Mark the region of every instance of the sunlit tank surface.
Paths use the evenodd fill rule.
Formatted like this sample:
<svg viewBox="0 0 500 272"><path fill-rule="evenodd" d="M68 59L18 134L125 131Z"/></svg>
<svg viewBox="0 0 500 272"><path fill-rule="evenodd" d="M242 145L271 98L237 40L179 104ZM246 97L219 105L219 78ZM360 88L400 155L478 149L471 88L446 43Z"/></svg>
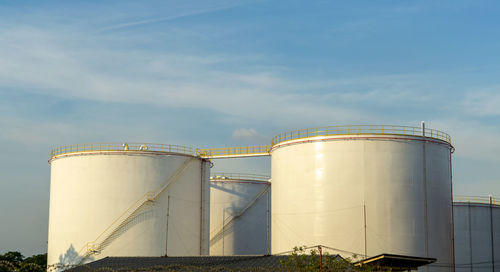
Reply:
<svg viewBox="0 0 500 272"><path fill-rule="evenodd" d="M455 260L457 272L482 271L499 271L500 255L500 200L488 197L455 196L453 205L454 209L455 243Z"/></svg>
<svg viewBox="0 0 500 272"><path fill-rule="evenodd" d="M220 256L235 255L262 255L269 254L270 240L270 188L269 177L260 175L240 174L214 173L211 178L210 195L211 193L210 208L210 255Z"/></svg>
<svg viewBox="0 0 500 272"><path fill-rule="evenodd" d="M285 133L274 137L271 150L272 164L272 201L271 244L272 254L286 253L296 246L305 246L325 245L332 252L351 258L353 253L361 257L378 255L382 253L436 258L438 262L420 270L439 271L451 271L453 267L453 225L452 216L451 157L452 149L450 136L442 132L430 129L396 126L346 126L308 129Z"/></svg>
<svg viewBox="0 0 500 272"><path fill-rule="evenodd" d="M196 156L191 148L179 146L156 144L124 144L98 144L78 145L56 149L52 152L50 161L51 167L50 207L48 245L48 260L49 270L60 270L76 264L82 264L109 256L180 256L209 255L209 162Z"/></svg>

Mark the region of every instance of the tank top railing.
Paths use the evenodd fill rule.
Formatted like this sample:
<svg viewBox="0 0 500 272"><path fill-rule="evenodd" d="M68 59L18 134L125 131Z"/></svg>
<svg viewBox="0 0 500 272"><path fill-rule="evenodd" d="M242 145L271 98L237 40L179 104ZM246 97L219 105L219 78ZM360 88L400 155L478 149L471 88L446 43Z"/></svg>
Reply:
<svg viewBox="0 0 500 272"><path fill-rule="evenodd" d="M73 153L122 151L160 152L177 153L211 159L224 158L246 157L269 156L271 147L282 142L292 140L318 136L351 135L396 135L422 137L437 139L451 144L451 137L446 133L433 129L423 129L418 127L383 125L352 125L350 126L332 126L303 129L293 131L280 134L276 136L272 139L271 145L263 145L239 147L211 148L194 148L178 145L146 143L102 143L80 144L65 146L54 149L51 153L49 162L53 159L60 156Z"/></svg>
<svg viewBox="0 0 500 272"><path fill-rule="evenodd" d="M494 198L491 196L463 196L455 195L457 196L453 196L453 202L456 203L472 203L487 204L500 205L500 199Z"/></svg>
<svg viewBox="0 0 500 272"><path fill-rule="evenodd" d="M424 131L419 127L384 125L350 125L346 126L331 126L302 129L280 134L274 137L271 144L274 146L279 143L290 140L320 136L349 135L360 135L364 134L373 135L395 135L412 136L427 137L441 140L451 144L451 138L448 134L438 130L426 128Z"/></svg>
<svg viewBox="0 0 500 272"><path fill-rule="evenodd" d="M268 156L271 146L267 145L236 147L214 148L193 148L179 145L144 143L93 143L89 144L78 144L61 147L51 150L49 162L53 159L63 155L68 155L76 153L109 152L124 152L128 151L135 152L160 152L175 153L201 157L204 158L226 158L243 157Z"/></svg>
<svg viewBox="0 0 500 272"><path fill-rule="evenodd" d="M118 151L124 151L163 152L176 153L190 155L196 155L196 149L190 147L178 145L165 144L145 143L129 143L126 142L122 143L101 143L79 144L65 146L53 149L50 155L51 159L60 155L72 153L83 152Z"/></svg>

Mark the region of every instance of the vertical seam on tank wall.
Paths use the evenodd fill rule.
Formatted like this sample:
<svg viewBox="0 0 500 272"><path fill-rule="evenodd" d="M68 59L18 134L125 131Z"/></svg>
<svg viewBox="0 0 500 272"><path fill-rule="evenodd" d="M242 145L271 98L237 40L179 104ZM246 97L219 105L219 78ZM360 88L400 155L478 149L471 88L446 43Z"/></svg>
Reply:
<svg viewBox="0 0 500 272"><path fill-rule="evenodd" d="M490 222L491 240L491 245L492 263L492 271L494 272L495 270L495 264L494 245L494 241L493 224L493 209L492 205L491 196L490 197L489 205L490 213Z"/></svg>
<svg viewBox="0 0 500 272"><path fill-rule="evenodd" d="M453 272L456 270L455 267L455 239L454 218L453 197L453 180L452 155L452 150L450 147L449 160L450 180L450 184L451 204L451 220L450 225L451 223L451 228L452 234L451 232L452 248L452 270Z"/></svg>
<svg viewBox="0 0 500 272"><path fill-rule="evenodd" d="M367 229L366 212L366 204L363 205L364 221L364 245L365 243L364 252L365 258L367 258L368 257L367 252Z"/></svg>
<svg viewBox="0 0 500 272"><path fill-rule="evenodd" d="M168 256L168 236L169 230L168 226L170 207L170 194L168 194L167 197L167 207L166 224L166 239L165 246L166 244L165 252L165 256Z"/></svg>
<svg viewBox="0 0 500 272"><path fill-rule="evenodd" d="M429 226L428 222L428 218L427 191L427 172L426 161L427 163L426 156L426 142L424 141L422 142L423 150L423 177L424 197L424 224L425 232L424 230L425 240L425 249L426 257L429 257L429 250L428 252L429 245L428 247L429 241L429 235L428 230Z"/></svg>
<svg viewBox="0 0 500 272"><path fill-rule="evenodd" d="M471 205L472 204L468 203L468 216L469 238L469 242L470 262L470 271L472 272L473 270L473 260L472 243L472 239L471 214Z"/></svg>
<svg viewBox="0 0 500 272"><path fill-rule="evenodd" d="M268 190L266 200L267 201L266 206L267 211L266 216L266 241L267 255L270 255L270 241L269 237L270 233L270 211L269 207L270 201L271 190ZM265 186L269 186L269 189L271 189L271 185L270 183Z"/></svg>
<svg viewBox="0 0 500 272"><path fill-rule="evenodd" d="M225 209L226 211L225 207L223 207L222 220L223 218L222 223L222 256L225 256Z"/></svg>
<svg viewBox="0 0 500 272"><path fill-rule="evenodd" d="M366 173L366 169L363 169L364 177L364 183L365 183L363 187L363 214L364 234L364 249L365 259L368 255L367 254L367 223L366 218L367 220L366 213L366 191L367 183L366 185L367 180ZM363 158L367 158L365 156L366 148L366 144L363 144ZM367 164L365 163L363 163L363 166Z"/></svg>
<svg viewBox="0 0 500 272"><path fill-rule="evenodd" d="M204 170L204 161L203 158L200 162L200 178L201 176L200 183L200 241L199 249L200 253L200 257L202 254L203 232L203 204L204 200L203 195L203 190Z"/></svg>

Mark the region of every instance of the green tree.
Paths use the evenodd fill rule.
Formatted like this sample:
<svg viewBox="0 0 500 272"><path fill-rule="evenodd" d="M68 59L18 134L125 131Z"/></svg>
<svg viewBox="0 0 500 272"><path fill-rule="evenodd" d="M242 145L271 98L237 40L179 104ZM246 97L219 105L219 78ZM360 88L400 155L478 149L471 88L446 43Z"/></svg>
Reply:
<svg viewBox="0 0 500 272"><path fill-rule="evenodd" d="M24 258L24 257L20 252L14 251L10 251L2 255L0 255L0 261L4 261L9 262L16 267L19 267Z"/></svg>
<svg viewBox="0 0 500 272"><path fill-rule="evenodd" d="M16 271L20 266L22 262L24 257L20 252L14 251L10 251L2 255L0 255L0 272L9 271Z"/></svg>
<svg viewBox="0 0 500 272"><path fill-rule="evenodd" d="M355 266L351 258L343 258L338 255L329 255L328 253L320 254L319 250L315 248L310 249L309 253L306 252L307 248L304 246L300 247L295 247L291 255L285 260L280 261L281 269L283 271L303 272L330 271L375 271L370 267L366 266L362 267Z"/></svg>
<svg viewBox="0 0 500 272"><path fill-rule="evenodd" d="M45 268L47 267L39 265L35 263L25 263L23 262L17 271L20 272L43 272L47 269Z"/></svg>
<svg viewBox="0 0 500 272"><path fill-rule="evenodd" d="M23 255L19 252L11 251L4 254L0 255L0 272L43 272L46 270L47 260L47 254L34 255L25 259Z"/></svg>
<svg viewBox="0 0 500 272"><path fill-rule="evenodd" d="M47 253L43 254L34 255L23 260L23 264L29 263L33 263L43 267L46 267L47 265Z"/></svg>
<svg viewBox="0 0 500 272"><path fill-rule="evenodd" d="M8 272L15 271L17 269L11 262L3 260L0 260L0 272Z"/></svg>

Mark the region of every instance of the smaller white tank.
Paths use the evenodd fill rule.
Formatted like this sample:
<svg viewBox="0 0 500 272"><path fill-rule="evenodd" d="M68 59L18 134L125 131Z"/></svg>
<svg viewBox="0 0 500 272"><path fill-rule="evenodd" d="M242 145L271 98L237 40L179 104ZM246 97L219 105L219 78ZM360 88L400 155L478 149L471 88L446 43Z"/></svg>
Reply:
<svg viewBox="0 0 500 272"><path fill-rule="evenodd" d="M214 173L210 179L210 255L218 256L243 255L264 255L270 253L270 184L268 176L244 174Z"/></svg>
<svg viewBox="0 0 500 272"><path fill-rule="evenodd" d="M500 200L490 197L455 196L453 205L454 217L454 223L455 271L459 272L464 271L492 271L499 270L500 260Z"/></svg>

